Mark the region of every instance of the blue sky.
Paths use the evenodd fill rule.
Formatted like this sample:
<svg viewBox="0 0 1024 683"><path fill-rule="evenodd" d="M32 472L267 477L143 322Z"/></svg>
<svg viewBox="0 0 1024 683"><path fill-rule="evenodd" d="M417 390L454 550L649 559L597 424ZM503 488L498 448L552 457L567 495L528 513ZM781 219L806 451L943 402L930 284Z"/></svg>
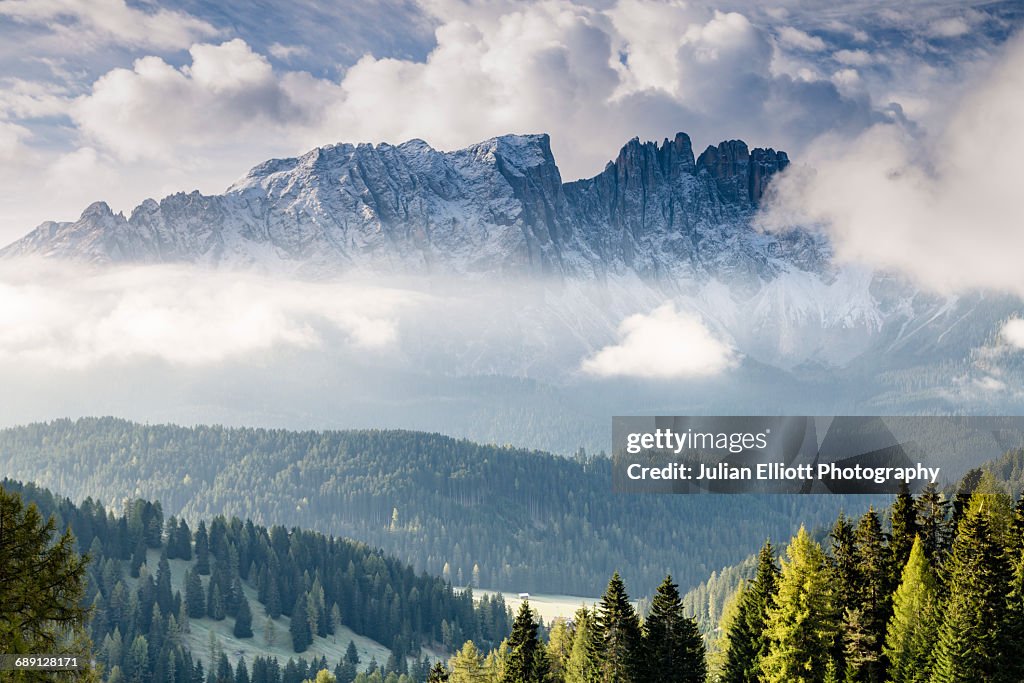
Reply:
<svg viewBox="0 0 1024 683"><path fill-rule="evenodd" d="M126 212L143 199L182 190L221 191L258 161L340 141L398 142L417 136L440 148L454 148L506 132L550 132L555 154L566 179L595 174L629 137L662 138L686 130L698 147L733 137L812 158L835 140L850 141L879 126L893 126L909 139L925 141L944 128L964 96L999 63L1024 21L1024 3L854 2L827 8L810 1L704 3L617 1L468 2L461 0L399 0L331 2L126 2L122 0L0 0L0 242L12 241L45 219L72 220L94 199Z"/></svg>

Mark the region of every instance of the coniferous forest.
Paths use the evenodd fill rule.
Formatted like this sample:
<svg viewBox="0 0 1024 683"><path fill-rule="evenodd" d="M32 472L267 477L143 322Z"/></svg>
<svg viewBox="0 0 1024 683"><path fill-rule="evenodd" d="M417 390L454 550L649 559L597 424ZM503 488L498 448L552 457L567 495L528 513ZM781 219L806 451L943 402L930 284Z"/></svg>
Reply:
<svg viewBox="0 0 1024 683"><path fill-rule="evenodd" d="M144 425L112 418L55 421L0 431L0 473L72 496L120 503L126 495L161 501L165 514L204 520L223 514L265 525L294 526L352 538L389 552L422 571L448 579L455 585L504 590L597 596L616 569L638 585L653 587L669 572L686 591L708 578L711 572L740 561L765 539L789 537L803 521L809 528L826 527L841 509L864 511L870 502L865 497L749 496L742 499L716 496L613 496L610 459L581 453L576 459L514 448L483 445L434 434L400 431L305 432L197 426Z"/></svg>
<svg viewBox="0 0 1024 683"><path fill-rule="evenodd" d="M886 507L851 518L841 513L827 530L802 527L781 551L767 541L751 566L753 577L743 582L712 626L706 623L714 611L695 613L696 598L683 598L673 577L667 576L639 603L628 596L626 577L614 572L598 604L545 625L525 601L513 616L499 596L478 598L367 545L296 528L268 527L222 515L195 522L164 513L161 503L133 498L118 513L89 498L78 505L35 486L4 480L0 568L16 567L18 558L36 563L44 590L34 592L19 584L31 571L5 573L0 634L6 646L33 653L42 645L90 654L92 680L173 683L398 683L432 681L504 683L560 683L686 681L829 683L833 682L1020 683L1024 673L1018 653L1024 645L1024 494L1017 499L1020 453L1012 453L984 469L971 471L949 497L932 485L916 497L904 490ZM211 636L207 647L198 647L189 630L211 622L229 624L235 643L252 638L255 630L277 628L288 655L245 657ZM382 661L365 661L352 642L336 659L304 654L315 641L342 634L371 639L387 649ZM722 572L724 586L749 567L744 564ZM172 576L171 565L185 570L183 576ZM17 555L28 544L37 550Z"/></svg>

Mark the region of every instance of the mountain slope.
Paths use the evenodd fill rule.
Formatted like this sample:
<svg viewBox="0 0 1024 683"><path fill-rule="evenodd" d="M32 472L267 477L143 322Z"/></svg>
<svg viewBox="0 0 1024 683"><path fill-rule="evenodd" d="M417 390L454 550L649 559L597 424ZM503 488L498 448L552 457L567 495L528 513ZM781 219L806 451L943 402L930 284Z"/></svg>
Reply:
<svg viewBox="0 0 1024 683"><path fill-rule="evenodd" d="M529 592L598 595L612 572L619 570L638 585L653 585L670 572L684 588L699 582L714 569L739 561L768 538L786 537L796 529L795 521L824 522L844 507L852 511L868 505L871 497L765 496L611 496L611 463L604 457L582 462L533 451L480 445L435 434L394 431L311 432L203 427L150 426L106 418L53 422L0 431L0 471L50 487L79 499L89 495L112 503L126 494L161 499L166 514L185 514L190 520L222 513L252 519L258 523L296 525L351 537L399 555L418 569L444 575L457 584Z"/></svg>
<svg viewBox="0 0 1024 683"><path fill-rule="evenodd" d="M760 149L749 151L742 141L727 141L694 159L689 138L681 133L659 145L631 140L601 174L591 179L563 184L546 135L506 135L453 152L439 152L418 139L398 145L339 144L318 148L298 158L271 160L256 167L221 195L180 194L141 203L127 218L97 201L75 222L45 223L1 253L5 257L31 254L96 262L183 262L264 267L324 275L360 269L408 272L542 274L589 278L629 272L645 277L695 278L716 272L772 276L782 267L777 257L787 255L793 248L778 238L754 235L748 220L772 175L789 165L786 153ZM823 245L815 245L810 261L820 260Z"/></svg>

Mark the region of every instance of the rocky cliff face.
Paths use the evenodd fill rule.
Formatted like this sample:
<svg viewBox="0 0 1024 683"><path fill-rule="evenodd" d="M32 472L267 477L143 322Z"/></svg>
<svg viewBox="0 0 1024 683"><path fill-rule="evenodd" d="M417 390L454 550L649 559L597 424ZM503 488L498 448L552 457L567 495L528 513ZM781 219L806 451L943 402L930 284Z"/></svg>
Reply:
<svg viewBox="0 0 1024 683"><path fill-rule="evenodd" d="M30 254L95 262L190 262L325 274L357 270L469 274L476 273L537 274L590 279L622 274L674 283L696 282L718 275L752 283L772 278L790 261L815 270L823 263L828 250L807 236L767 237L751 230L750 219L769 179L789 164L785 152L748 148L739 140L706 149L695 161L689 137L681 133L659 144L631 139L603 172L591 179L563 184L546 135L502 136L453 152L439 152L418 139L399 145L342 144L318 148L298 158L272 160L256 167L222 195L178 194L140 204L127 219L102 203L93 204L73 223L45 223L1 253L6 257Z"/></svg>

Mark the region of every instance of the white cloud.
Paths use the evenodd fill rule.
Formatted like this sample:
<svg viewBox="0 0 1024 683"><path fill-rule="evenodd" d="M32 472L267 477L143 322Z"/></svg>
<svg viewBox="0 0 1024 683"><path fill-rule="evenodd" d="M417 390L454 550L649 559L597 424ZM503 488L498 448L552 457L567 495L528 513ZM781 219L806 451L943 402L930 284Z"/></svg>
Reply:
<svg viewBox="0 0 1024 683"><path fill-rule="evenodd" d="M806 163L815 170L795 168L781 178L765 222L769 227L818 222L833 237L838 258L903 272L927 286L945 292L978 288L999 290L1024 295L1024 211L1021 207L1019 161L1024 153L1024 38L1017 36L987 76L965 94L941 132L920 140L891 125L876 126L849 144L833 139L821 142Z"/></svg>
<svg viewBox="0 0 1024 683"><path fill-rule="evenodd" d="M178 69L158 57L147 57L137 60L132 69L116 69L107 73L94 84L90 93L74 102L71 114L86 136L129 161L144 158L174 159L182 150L208 145L220 148L231 142L237 143L251 136L261 127L264 133L301 122L302 116L265 58L255 53L242 40L237 39L218 45L198 44L190 48L192 64Z"/></svg>
<svg viewBox="0 0 1024 683"><path fill-rule="evenodd" d="M236 273L216 273L185 267L124 267L98 271L50 263L5 263L0 274L0 361L82 369L99 363L154 359L177 365L199 366L243 358L259 352L283 348L319 348L331 331L343 336L353 348L367 350L387 348L397 342L396 313L416 297L408 292L338 283L304 283Z"/></svg>
<svg viewBox="0 0 1024 683"><path fill-rule="evenodd" d="M269 53L276 58L285 61L287 61L294 57L309 55L311 51L307 46L299 45L285 45L274 41L268 48Z"/></svg>
<svg viewBox="0 0 1024 683"><path fill-rule="evenodd" d="M437 45L424 61L364 56L337 82L298 72L275 73L267 60L238 39L219 45L193 45L190 65L178 69L157 56L138 59L132 69L116 69L101 77L75 105L72 116L89 141L125 160L178 157L197 152L224 157L223 150L248 142L249 156L277 141L276 153L342 140L399 142L419 136L437 147L452 149L508 132L551 132L556 156L567 179L595 174L630 137L660 138L685 129L700 145L740 136L751 142L793 148L835 122L837 117L822 117L815 109L839 107L845 114L837 119L868 121L863 100L847 102L827 80L812 84L770 72L771 44L766 33L737 12L725 13L676 2L624 0L603 11L567 0L547 0L531 4L487 5L438 4ZM785 100L787 116L773 116L772 106ZM658 41L648 39L655 32L669 37ZM276 45L279 57L292 48Z"/></svg>
<svg viewBox="0 0 1024 683"><path fill-rule="evenodd" d="M851 66L866 66L873 63L876 57L867 51L862 49L848 50L850 49L844 49L836 51L833 55L833 58L840 63Z"/></svg>
<svg viewBox="0 0 1024 683"><path fill-rule="evenodd" d="M20 158L27 153L27 149L25 145L25 140L31 136L30 131L23 126L13 123L0 120L0 161L10 162Z"/></svg>
<svg viewBox="0 0 1024 683"><path fill-rule="evenodd" d="M737 352L729 345L717 338L697 316L676 310L673 304L668 303L647 314L635 314L623 320L619 327L619 343L604 348L582 362L582 369L585 373L601 377L621 376L654 379L673 379L712 376L736 366L738 362Z"/></svg>
<svg viewBox="0 0 1024 683"><path fill-rule="evenodd" d="M806 32L791 26L784 26L779 31L779 39L786 46L800 50L812 52L818 52L826 49L826 43L819 37L810 35Z"/></svg>
<svg viewBox="0 0 1024 683"><path fill-rule="evenodd" d="M161 8L151 12L129 6L125 0L0 0L0 14L16 21L45 24L62 40L70 40L78 47L99 43L113 43L156 48L185 48L197 38L217 35L218 31L210 24L183 12Z"/></svg>
<svg viewBox="0 0 1024 683"><path fill-rule="evenodd" d="M2 11L22 22L48 22L56 30L77 31L90 41L100 34L121 47L117 34L152 41L153 54L85 81L82 60L61 63L82 71L57 88L40 88L9 80L0 85L0 119L15 120L34 134L21 148L37 146L43 161L8 165L21 184L11 185L0 216L0 243L15 238L45 219L73 219L84 205L69 197L71 191L127 211L144 198L179 190L220 191L250 167L270 157L301 154L314 146L341 141L398 142L417 137L446 150L509 132L548 132L565 180L596 174L628 138L659 139L681 130L690 134L697 148L731 138L787 150L798 160L808 142L829 129L855 134L880 118L873 103L900 102L907 116L928 115L958 95L944 75L985 56L984 48L929 69L920 66L928 58L901 52L905 45L870 52L885 67L851 72L838 68L828 53L784 48L777 31L808 47L818 49L818 33L828 30L818 13L793 2L775 19L767 18L759 3L734 3L730 12L682 0L534 1L423 0L436 26L436 44L425 58L380 58L371 48L357 64L335 78L336 65L319 64L316 74L286 70L280 62L307 65L323 57L316 44L295 44L293 25L271 36L249 35L280 61L276 71L265 56L240 39L207 45L215 29L185 14L117 0L0 0ZM38 189L54 183L45 165L72 154L76 147L92 150L97 168L115 169L119 177L113 184L87 174L58 194ZM853 7L843 27L863 26L866 11L877 24L873 10ZM20 117L57 117L70 112L71 124L16 120ZM182 67L179 55L156 49L156 45L192 48ZM859 51L833 55L848 67L865 58ZM919 29L942 14L920 12ZM410 54L390 47L387 54Z"/></svg>
<svg viewBox="0 0 1024 683"><path fill-rule="evenodd" d="M1024 349L1024 319L1015 318L1006 322L1001 330L1000 335L1006 342L1018 349Z"/></svg>
<svg viewBox="0 0 1024 683"><path fill-rule="evenodd" d="M933 21L928 27L928 33L932 36L942 38L953 38L961 36L970 31L970 25L963 17L952 17Z"/></svg>

